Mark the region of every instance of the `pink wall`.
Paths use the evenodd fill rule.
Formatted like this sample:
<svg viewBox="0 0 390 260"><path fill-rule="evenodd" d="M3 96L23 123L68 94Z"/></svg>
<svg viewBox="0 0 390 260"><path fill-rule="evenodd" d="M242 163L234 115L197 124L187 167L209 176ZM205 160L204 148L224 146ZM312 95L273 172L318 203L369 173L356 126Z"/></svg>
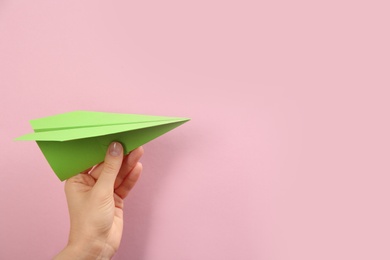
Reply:
<svg viewBox="0 0 390 260"><path fill-rule="evenodd" d="M390 153L389 94L390 53L388 1L209 1L102 1L2 0L0 4L0 163L2 170L0 177L0 259L48 259L65 246L69 225L62 183L53 174L36 144L31 142L12 142L13 138L30 131L29 119L75 110L86 110L191 117L192 121L146 145L143 176L126 202L124 238L116 259L168 260L177 259L271 260L390 259L389 160Z"/></svg>

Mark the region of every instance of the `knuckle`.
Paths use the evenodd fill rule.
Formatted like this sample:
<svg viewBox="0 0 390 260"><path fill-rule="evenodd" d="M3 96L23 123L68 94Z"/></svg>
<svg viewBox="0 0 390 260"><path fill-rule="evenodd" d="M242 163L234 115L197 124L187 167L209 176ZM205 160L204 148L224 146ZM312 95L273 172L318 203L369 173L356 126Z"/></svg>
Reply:
<svg viewBox="0 0 390 260"><path fill-rule="evenodd" d="M78 174L74 176L73 176L66 181L66 185L71 185L76 183L80 183L84 181L84 174Z"/></svg>
<svg viewBox="0 0 390 260"><path fill-rule="evenodd" d="M115 173L117 172L119 167L118 168L117 163L113 162L105 162L104 167L104 171L107 173Z"/></svg>

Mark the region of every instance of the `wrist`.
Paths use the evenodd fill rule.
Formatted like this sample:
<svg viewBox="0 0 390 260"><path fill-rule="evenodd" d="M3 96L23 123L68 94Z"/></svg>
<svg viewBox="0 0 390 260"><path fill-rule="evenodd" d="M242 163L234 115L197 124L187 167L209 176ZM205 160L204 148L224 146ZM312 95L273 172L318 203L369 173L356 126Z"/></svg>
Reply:
<svg viewBox="0 0 390 260"><path fill-rule="evenodd" d="M53 259L58 260L66 259L83 260L94 260L98 259L102 260L111 259L115 252L102 243L98 241L86 243L82 244L70 243Z"/></svg>

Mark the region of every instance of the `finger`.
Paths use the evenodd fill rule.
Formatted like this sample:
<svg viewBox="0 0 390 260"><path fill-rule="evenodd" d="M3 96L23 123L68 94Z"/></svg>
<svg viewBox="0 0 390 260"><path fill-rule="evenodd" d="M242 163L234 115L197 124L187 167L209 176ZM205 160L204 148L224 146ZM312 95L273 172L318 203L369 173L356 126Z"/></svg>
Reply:
<svg viewBox="0 0 390 260"><path fill-rule="evenodd" d="M116 179L120 179L115 182L115 188L118 187L123 180L132 169L133 169L137 162L143 154L143 147L139 147L132 151L123 158L122 167ZM94 179L98 179L103 168L103 163L100 163L94 167L90 170L90 174ZM123 166L124 169L122 169Z"/></svg>
<svg viewBox="0 0 390 260"><path fill-rule="evenodd" d="M124 202L122 198L118 195L114 193L114 199L115 207L121 209L123 209L124 205Z"/></svg>
<svg viewBox="0 0 390 260"><path fill-rule="evenodd" d="M121 180L119 184L117 180L115 183L115 187L119 186L121 182L134 167L136 163L142 155L143 153L143 149L144 148L140 147L132 151L123 158L122 166L118 175L117 178ZM103 164L101 163L96 166L96 167L92 169L91 174L95 179L98 179L103 168Z"/></svg>
<svg viewBox="0 0 390 260"><path fill-rule="evenodd" d="M95 181L90 175L86 174L80 174L73 176L66 181L65 184L64 188L67 195L71 194L75 194L75 192L84 192L89 190L94 186L95 182Z"/></svg>
<svg viewBox="0 0 390 260"><path fill-rule="evenodd" d="M110 144L106 155L101 172L94 187L96 190L107 191L113 192L114 187L114 183L122 164L123 156L123 148L121 144L117 142L114 142Z"/></svg>
<svg viewBox="0 0 390 260"><path fill-rule="evenodd" d="M133 169L136 165L139 160L142 156L144 152L143 147L141 146L134 150L128 155L125 157L123 161L122 166L119 172L116 180L114 186L115 189L120 186L123 181Z"/></svg>
<svg viewBox="0 0 390 260"><path fill-rule="evenodd" d="M129 191L133 188L137 181L138 180L143 168L141 163L139 161L134 168L123 181L119 187L115 189L115 193L120 197L123 199L128 195Z"/></svg>
<svg viewBox="0 0 390 260"><path fill-rule="evenodd" d="M104 162L100 162L100 163L94 166L92 170L90 170L90 175L96 180L98 179L102 171L104 164Z"/></svg>

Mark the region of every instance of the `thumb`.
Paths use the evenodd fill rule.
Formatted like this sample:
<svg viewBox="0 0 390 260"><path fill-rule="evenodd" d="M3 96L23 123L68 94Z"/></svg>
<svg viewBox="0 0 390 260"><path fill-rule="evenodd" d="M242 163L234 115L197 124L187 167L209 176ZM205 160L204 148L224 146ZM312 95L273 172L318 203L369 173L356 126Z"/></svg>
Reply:
<svg viewBox="0 0 390 260"><path fill-rule="evenodd" d="M103 165L102 171L95 185L95 189L102 191L108 191L113 192L114 188L114 184L117 176L122 164L123 156L123 149L122 145L118 142L114 142L110 144L110 145L107 151Z"/></svg>

